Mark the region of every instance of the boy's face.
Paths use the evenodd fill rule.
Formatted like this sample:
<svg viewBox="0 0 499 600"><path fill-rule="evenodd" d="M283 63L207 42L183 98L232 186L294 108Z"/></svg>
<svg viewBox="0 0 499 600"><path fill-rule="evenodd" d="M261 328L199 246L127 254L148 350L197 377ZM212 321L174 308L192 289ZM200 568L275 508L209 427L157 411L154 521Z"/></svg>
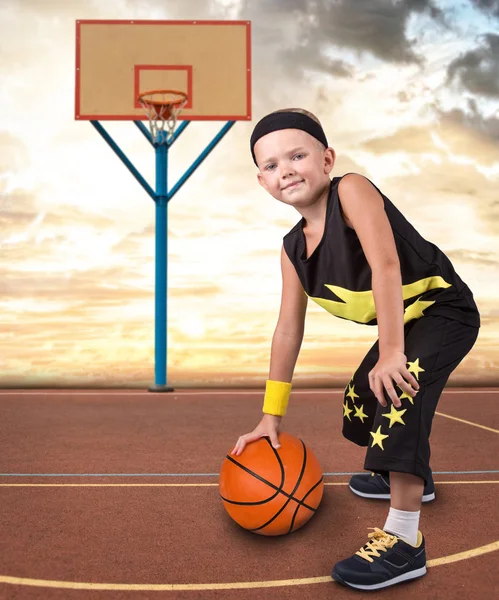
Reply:
<svg viewBox="0 0 499 600"><path fill-rule="evenodd" d="M272 132L260 138L254 146L254 151L259 170L257 177L260 184L277 200L296 207L306 206L315 201L330 181L329 176L334 164L335 156L333 148L325 149L315 138L304 131L296 129L286 129Z"/></svg>

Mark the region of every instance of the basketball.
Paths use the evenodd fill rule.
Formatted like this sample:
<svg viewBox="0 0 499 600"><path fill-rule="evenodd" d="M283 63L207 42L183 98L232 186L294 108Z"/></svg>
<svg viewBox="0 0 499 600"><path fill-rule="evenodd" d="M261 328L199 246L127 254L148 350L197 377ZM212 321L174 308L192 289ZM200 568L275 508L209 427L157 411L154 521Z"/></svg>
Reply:
<svg viewBox="0 0 499 600"><path fill-rule="evenodd" d="M219 486L221 498L226 511L235 522L243 528L260 535L273 536L283 535L297 530L310 520L317 510L322 499L324 486L322 469L317 459L308 446L301 440L288 433L279 433L280 449L273 448L268 437L264 437L247 445L240 456L227 455L223 461L220 473Z"/></svg>

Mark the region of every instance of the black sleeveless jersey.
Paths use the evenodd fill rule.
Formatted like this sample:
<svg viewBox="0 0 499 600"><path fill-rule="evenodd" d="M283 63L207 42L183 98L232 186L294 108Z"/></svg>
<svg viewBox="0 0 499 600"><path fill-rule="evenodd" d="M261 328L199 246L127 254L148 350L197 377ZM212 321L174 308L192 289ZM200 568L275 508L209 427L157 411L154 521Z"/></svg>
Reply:
<svg viewBox="0 0 499 600"><path fill-rule="evenodd" d="M335 177L331 182L327 204L325 226L323 236L311 256L307 259L304 231L305 219L301 219L283 238L284 248L296 271L307 296L335 316L362 324L377 325L376 311L371 281L371 270L356 232L346 224L340 209L338 186L342 177ZM393 232L400 264L405 314L404 323L432 314L449 318L471 326L480 327L480 316L471 291L458 275L449 259L437 246L423 238L394 205L378 188L374 186L382 196L386 213Z"/></svg>

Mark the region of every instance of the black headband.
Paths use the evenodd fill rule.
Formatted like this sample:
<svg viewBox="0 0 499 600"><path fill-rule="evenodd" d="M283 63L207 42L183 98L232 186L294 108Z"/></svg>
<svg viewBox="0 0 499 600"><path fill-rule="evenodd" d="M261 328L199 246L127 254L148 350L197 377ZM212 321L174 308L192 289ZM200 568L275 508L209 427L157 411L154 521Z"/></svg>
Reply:
<svg viewBox="0 0 499 600"><path fill-rule="evenodd" d="M256 125L251 136L250 143L251 151L254 162L257 164L254 152L254 146L260 138L274 131L286 129L298 129L306 132L318 140L327 148L328 144L325 134L320 124L304 114L288 111L290 112L279 112L269 114L261 119Z"/></svg>

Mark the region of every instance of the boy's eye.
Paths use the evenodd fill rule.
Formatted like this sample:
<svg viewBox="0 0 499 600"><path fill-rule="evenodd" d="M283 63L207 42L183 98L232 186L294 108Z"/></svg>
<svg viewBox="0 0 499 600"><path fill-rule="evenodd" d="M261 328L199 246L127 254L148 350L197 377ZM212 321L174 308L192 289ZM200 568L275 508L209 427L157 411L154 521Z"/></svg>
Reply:
<svg viewBox="0 0 499 600"><path fill-rule="evenodd" d="M293 156L293 160L299 160L304 157L305 157L305 154L303 153L298 153ZM265 170L270 171L275 170L273 169L277 166L273 163L269 164L265 167Z"/></svg>

